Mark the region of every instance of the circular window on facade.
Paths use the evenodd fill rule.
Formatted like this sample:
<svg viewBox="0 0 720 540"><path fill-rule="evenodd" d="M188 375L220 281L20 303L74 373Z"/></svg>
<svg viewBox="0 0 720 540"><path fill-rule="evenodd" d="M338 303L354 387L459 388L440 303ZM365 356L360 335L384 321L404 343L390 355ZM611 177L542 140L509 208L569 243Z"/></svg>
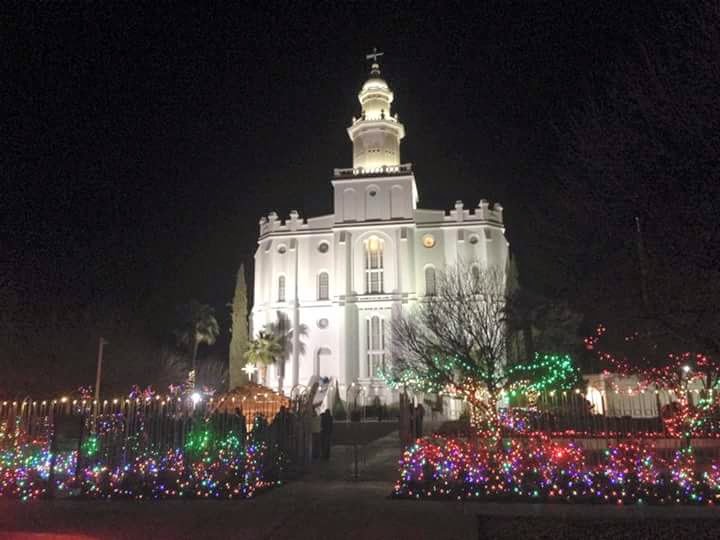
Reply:
<svg viewBox="0 0 720 540"><path fill-rule="evenodd" d="M280 245L277 250L278 253L281 254L285 254L287 250L286 246L284 245Z"/></svg>
<svg viewBox="0 0 720 540"><path fill-rule="evenodd" d="M423 246L427 248L431 248L435 246L435 240L434 236L430 234L427 234L422 237L422 242Z"/></svg>
<svg viewBox="0 0 720 540"><path fill-rule="evenodd" d="M477 235L471 235L469 239L470 244L476 245L479 241L479 239Z"/></svg>
<svg viewBox="0 0 720 540"><path fill-rule="evenodd" d="M328 319L326 318L322 318L317 321L317 326L322 329L324 329L328 327L329 323Z"/></svg>
<svg viewBox="0 0 720 540"><path fill-rule="evenodd" d="M321 253L327 253L329 249L329 245L327 242L323 242L318 245L318 251Z"/></svg>
<svg viewBox="0 0 720 540"><path fill-rule="evenodd" d="M369 196L371 197L375 197L377 193L377 191L375 190L370 190L369 192Z"/></svg>

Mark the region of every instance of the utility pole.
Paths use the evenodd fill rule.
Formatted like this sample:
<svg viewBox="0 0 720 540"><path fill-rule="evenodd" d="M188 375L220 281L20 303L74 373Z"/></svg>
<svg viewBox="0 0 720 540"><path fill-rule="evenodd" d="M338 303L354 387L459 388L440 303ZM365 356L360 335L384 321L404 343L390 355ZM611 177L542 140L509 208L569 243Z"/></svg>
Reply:
<svg viewBox="0 0 720 540"><path fill-rule="evenodd" d="M102 368L103 352L104 346L110 342L101 337L99 339L97 358L96 380L95 385L95 404L96 406L95 413L96 417L100 406L100 389Z"/></svg>
<svg viewBox="0 0 720 540"><path fill-rule="evenodd" d="M635 219L636 229L636 239L640 270L641 278L641 291L643 306L646 311L650 311L650 307L648 291L648 282L647 284L648 273L647 264L644 247L640 218L636 215Z"/></svg>
<svg viewBox="0 0 720 540"><path fill-rule="evenodd" d="M636 242L640 269L641 289L641 296L644 310L646 314L650 312L650 305L648 289L648 272L645 252L640 218L636 215L635 219L636 231ZM659 394L659 387L657 383L655 385L655 397L658 419L662 426L662 406Z"/></svg>

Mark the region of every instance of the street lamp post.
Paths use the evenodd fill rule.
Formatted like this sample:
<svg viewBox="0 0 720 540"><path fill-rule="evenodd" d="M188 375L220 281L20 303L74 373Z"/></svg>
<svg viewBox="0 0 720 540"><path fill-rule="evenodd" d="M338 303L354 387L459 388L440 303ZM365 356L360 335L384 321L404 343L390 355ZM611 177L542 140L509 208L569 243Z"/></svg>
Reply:
<svg viewBox="0 0 720 540"><path fill-rule="evenodd" d="M101 337L99 339L97 358L96 378L95 387L95 414L97 417L97 412L100 405L100 389L102 368L103 352L104 346L110 342Z"/></svg>

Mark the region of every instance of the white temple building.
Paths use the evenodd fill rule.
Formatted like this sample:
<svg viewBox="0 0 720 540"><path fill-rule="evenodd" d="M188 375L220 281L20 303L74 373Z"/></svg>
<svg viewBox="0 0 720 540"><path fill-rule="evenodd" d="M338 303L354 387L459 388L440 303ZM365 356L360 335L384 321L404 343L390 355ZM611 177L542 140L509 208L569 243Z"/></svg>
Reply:
<svg viewBox="0 0 720 540"><path fill-rule="evenodd" d="M337 382L344 399L350 387L361 388L366 399L379 395L385 403L397 399L377 375L389 358L389 326L393 309L408 309L434 291L436 271L459 261L480 267L498 265L504 268L508 253L501 205L481 199L475 208L467 208L458 200L450 211L418 208L419 195L412 164L401 162L401 143L407 132L391 108L395 96L382 76L375 54L370 75L358 94L362 114L346 129L353 146L353 167L335 169L330 183L334 193L334 206L332 214L302 218L296 210L282 221L275 211L261 219L254 273L254 304L251 315L251 328L255 334L284 312L293 327L307 325L307 337L294 336L304 342L304 354L295 346L282 371L279 366L268 369L265 384L290 394L297 385L307 385L314 374Z"/></svg>

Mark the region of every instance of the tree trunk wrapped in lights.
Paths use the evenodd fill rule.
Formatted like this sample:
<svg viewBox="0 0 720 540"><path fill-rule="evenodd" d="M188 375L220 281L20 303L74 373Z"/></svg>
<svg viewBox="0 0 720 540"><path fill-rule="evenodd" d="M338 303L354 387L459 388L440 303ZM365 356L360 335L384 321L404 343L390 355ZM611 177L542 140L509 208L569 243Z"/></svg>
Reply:
<svg viewBox="0 0 720 540"><path fill-rule="evenodd" d="M499 439L498 400L507 379L505 373L507 333L505 319L506 292L504 271L497 268L482 269L475 266L457 265L436 273L436 293L423 299L412 313L396 313L392 322L392 365L384 374L389 383L397 387L408 386L421 391L440 393L464 399L470 406L472 428L496 443Z"/></svg>

